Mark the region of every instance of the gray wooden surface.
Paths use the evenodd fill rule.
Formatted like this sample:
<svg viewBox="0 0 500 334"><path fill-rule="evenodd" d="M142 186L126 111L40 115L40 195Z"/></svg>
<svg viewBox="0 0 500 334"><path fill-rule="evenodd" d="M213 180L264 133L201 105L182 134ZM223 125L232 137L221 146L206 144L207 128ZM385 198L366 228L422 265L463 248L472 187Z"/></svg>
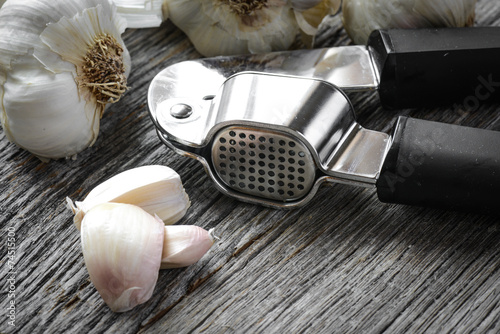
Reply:
<svg viewBox="0 0 500 334"><path fill-rule="evenodd" d="M4 133L0 131L0 265L0 333L357 333L500 333L500 219L485 216L384 204L379 202L373 190L340 185L324 186L312 202L304 208L288 211L273 210L239 202L218 193L198 162L176 155L161 144L147 113L146 94L150 81L159 70L178 61L199 57L183 33L167 22L159 29L127 30L124 37L133 59L133 71L129 80L131 89L119 103L111 107L102 119L100 136L94 146L78 155L78 159L43 163L6 140ZM181 223L216 229L221 239L200 262L187 268L161 271L153 297L150 301L125 314L111 313L90 282L84 263L78 234L72 223L72 214L65 208L64 198L82 199L97 184L123 170L147 164L166 164L179 172L193 204ZM398 114L469 126L500 130L500 105L485 105L475 111L465 111L458 106L443 109L403 110L398 113L384 111L378 107L376 94L361 94L353 97L359 120L366 128L389 132ZM331 26L322 29L316 42L317 47L349 44L338 17L328 20ZM500 25L500 5L498 1L478 0L477 25ZM15 230L15 274L9 273L6 261L8 230ZM15 300L15 329L8 324L9 304ZM10 282L15 286L15 296L8 297ZM13 275L16 282L7 281Z"/></svg>

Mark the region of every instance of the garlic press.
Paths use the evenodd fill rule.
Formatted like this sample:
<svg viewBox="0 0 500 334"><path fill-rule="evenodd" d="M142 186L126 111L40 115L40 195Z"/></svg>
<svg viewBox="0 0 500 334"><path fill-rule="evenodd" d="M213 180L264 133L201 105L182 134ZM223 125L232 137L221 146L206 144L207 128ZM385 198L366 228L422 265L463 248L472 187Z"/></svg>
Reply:
<svg viewBox="0 0 500 334"><path fill-rule="evenodd" d="M311 200L322 182L335 182L376 189L379 199L383 202L486 212L498 211L500 183L500 132L399 117L391 134L366 129L356 122L354 109L344 91L361 87L348 74L355 70L349 63L343 70L340 61L328 71L335 74L328 79L311 74L314 69L287 71L288 67L271 62L282 54L256 56L266 60L258 64L252 60L252 56L212 58L175 64L160 72L152 81L148 94L149 111L160 139L166 146L180 154L200 161L218 189L228 195L243 201L281 208L302 206ZM308 52L317 59L318 50L287 52L286 59L307 59ZM372 72L373 86L379 85L377 73L372 66ZM355 46L354 53L361 52L361 48ZM362 54L372 56L370 51L364 50ZM364 65L374 64L372 59ZM332 83L337 80L342 87ZM360 62L355 56L353 62Z"/></svg>

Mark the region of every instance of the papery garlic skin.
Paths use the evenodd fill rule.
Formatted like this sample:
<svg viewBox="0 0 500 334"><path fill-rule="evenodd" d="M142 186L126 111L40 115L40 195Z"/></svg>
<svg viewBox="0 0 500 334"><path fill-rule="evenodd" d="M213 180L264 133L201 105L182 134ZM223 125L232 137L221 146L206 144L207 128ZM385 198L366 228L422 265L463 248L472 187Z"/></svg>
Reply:
<svg viewBox="0 0 500 334"><path fill-rule="evenodd" d="M166 10L170 19L178 27L186 33L198 52L205 56L210 56L253 53L262 53L288 49L294 41L301 30L301 27L308 27L306 33L313 33L311 27L324 18L326 12L321 10L317 20L305 20L303 14L298 14L306 24L301 25L297 22L296 11L311 10L310 6L314 4L318 6L335 2L338 8L339 0L323 1L306 4L305 1L295 4L297 8L292 7L292 1L282 0L257 0L249 2L242 0L166 0Z"/></svg>
<svg viewBox="0 0 500 334"><path fill-rule="evenodd" d="M371 31L379 29L402 28L406 29L413 28L442 27L465 27L474 25L476 0L442 0L438 1L432 0L344 0L342 4L342 17L344 26L348 34L356 44L366 44Z"/></svg>
<svg viewBox="0 0 500 334"><path fill-rule="evenodd" d="M166 166L156 165L148 165L127 170L114 176L93 188L83 201L73 203L68 197L67 201L68 205L75 215L73 220L78 230L85 214L94 207L100 204L109 202L131 204L135 205L140 207L152 215L156 215L166 224L173 224L182 218L190 206L190 200L184 188L179 175L172 169Z"/></svg>
<svg viewBox="0 0 500 334"><path fill-rule="evenodd" d="M137 207L132 205L115 203L104 203L95 207L86 214L82 222L81 231L81 242L85 263L92 282L107 305L115 312L125 312L140 304L145 302L151 298L158 276L162 254L164 238L164 223Z"/></svg>
<svg viewBox="0 0 500 334"><path fill-rule="evenodd" d="M161 269L166 269L184 267L194 264L201 259L214 243L215 239L213 235L213 230L208 231L200 227L189 225L174 225L172 226L165 226L164 241L164 246L162 254Z"/></svg>
<svg viewBox="0 0 500 334"><path fill-rule="evenodd" d="M72 157L95 142L99 131L99 121L107 103L116 102L126 88L126 81L131 65L130 57L121 37L127 23L116 12L115 6L103 0L7 0L0 10L0 119L7 138L21 147L31 152L43 160ZM105 57L114 57L113 63L118 70L114 73L108 68L97 66L89 50L96 46L106 50ZM105 78L106 82L94 81L89 76Z"/></svg>
<svg viewBox="0 0 500 334"><path fill-rule="evenodd" d="M126 19L128 28L144 28L159 27L163 21L167 20L166 14L163 9L164 0L110 0L117 6L118 12L122 17Z"/></svg>

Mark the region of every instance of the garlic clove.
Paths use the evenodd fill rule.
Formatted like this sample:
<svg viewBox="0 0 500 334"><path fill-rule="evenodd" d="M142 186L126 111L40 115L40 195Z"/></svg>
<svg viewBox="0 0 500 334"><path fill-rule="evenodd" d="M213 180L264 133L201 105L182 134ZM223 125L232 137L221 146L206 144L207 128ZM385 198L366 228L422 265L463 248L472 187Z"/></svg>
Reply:
<svg viewBox="0 0 500 334"><path fill-rule="evenodd" d="M74 158L76 154L94 143L98 135L100 118L106 105L117 101L125 88L125 81L131 66L130 58L120 36L127 24L116 12L116 7L106 1L94 0L69 1L65 0L16 0L6 2L0 10L0 119L7 138L13 142L44 160L62 158ZM100 46L99 41L103 35L114 42L113 54L104 53L99 56L112 59L118 71L107 72L96 66L85 65L88 54ZM84 78L85 68L94 68L86 73L107 73L103 76L95 75L90 81ZM107 84L116 82L116 77L120 77L119 89L107 89Z"/></svg>
<svg viewBox="0 0 500 334"><path fill-rule="evenodd" d="M184 267L195 263L200 260L211 247L213 245L216 238L213 234L213 230L207 231L201 227L188 225L176 225L172 226L165 226L164 241L164 246L162 254L161 269L166 269Z"/></svg>
<svg viewBox="0 0 500 334"><path fill-rule="evenodd" d="M172 224L176 222L184 216L190 206L189 198L183 186L179 175L172 169L166 166L156 165L149 165L135 168L125 171L114 176L100 184L91 191L81 203L77 201L74 203L68 198L66 199L68 206L75 215L73 220L78 230L80 228L81 222L86 213L97 205L108 202L132 204L140 207L152 215L156 215L166 224Z"/></svg>
<svg viewBox="0 0 500 334"><path fill-rule="evenodd" d="M474 22L476 0L442 0L440 1L430 0L344 0L342 4L342 18L345 29L355 44L366 44L369 36L372 31L378 29L401 28L451 27L461 27L472 26Z"/></svg>
<svg viewBox="0 0 500 334"><path fill-rule="evenodd" d="M81 231L81 242L85 263L92 282L107 305L115 312L125 312L137 305L146 302L152 295L158 276L162 254L164 235L164 224L157 219L138 207L132 205L116 203L104 203L95 207L86 214L82 222Z"/></svg>

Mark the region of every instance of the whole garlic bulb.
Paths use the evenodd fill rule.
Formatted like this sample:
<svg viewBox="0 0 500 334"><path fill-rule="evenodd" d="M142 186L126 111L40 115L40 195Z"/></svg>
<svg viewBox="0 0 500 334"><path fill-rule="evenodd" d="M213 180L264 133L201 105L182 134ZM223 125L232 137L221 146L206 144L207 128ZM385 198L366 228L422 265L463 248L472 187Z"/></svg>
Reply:
<svg viewBox="0 0 500 334"><path fill-rule="evenodd" d="M261 53L288 49L301 31L310 35L314 34L324 17L337 11L340 5L340 0L254 0L250 1L244 0L166 0L166 11L170 20L178 27L186 33L198 52L205 56L210 56L249 53Z"/></svg>
<svg viewBox="0 0 500 334"><path fill-rule="evenodd" d="M3 129L8 139L44 160L52 158L72 157L95 142L99 131L99 122L106 105L118 101L126 88L126 81L131 65L130 57L121 37L127 23L116 12L115 6L107 1L99 0L7 0L0 10L0 117Z"/></svg>
<svg viewBox="0 0 500 334"><path fill-rule="evenodd" d="M438 1L434 0L344 0L342 6L342 17L344 26L348 34L356 44L365 44L371 32L378 29L399 28L453 27L459 27L472 26L474 22L476 0L442 0Z"/></svg>

